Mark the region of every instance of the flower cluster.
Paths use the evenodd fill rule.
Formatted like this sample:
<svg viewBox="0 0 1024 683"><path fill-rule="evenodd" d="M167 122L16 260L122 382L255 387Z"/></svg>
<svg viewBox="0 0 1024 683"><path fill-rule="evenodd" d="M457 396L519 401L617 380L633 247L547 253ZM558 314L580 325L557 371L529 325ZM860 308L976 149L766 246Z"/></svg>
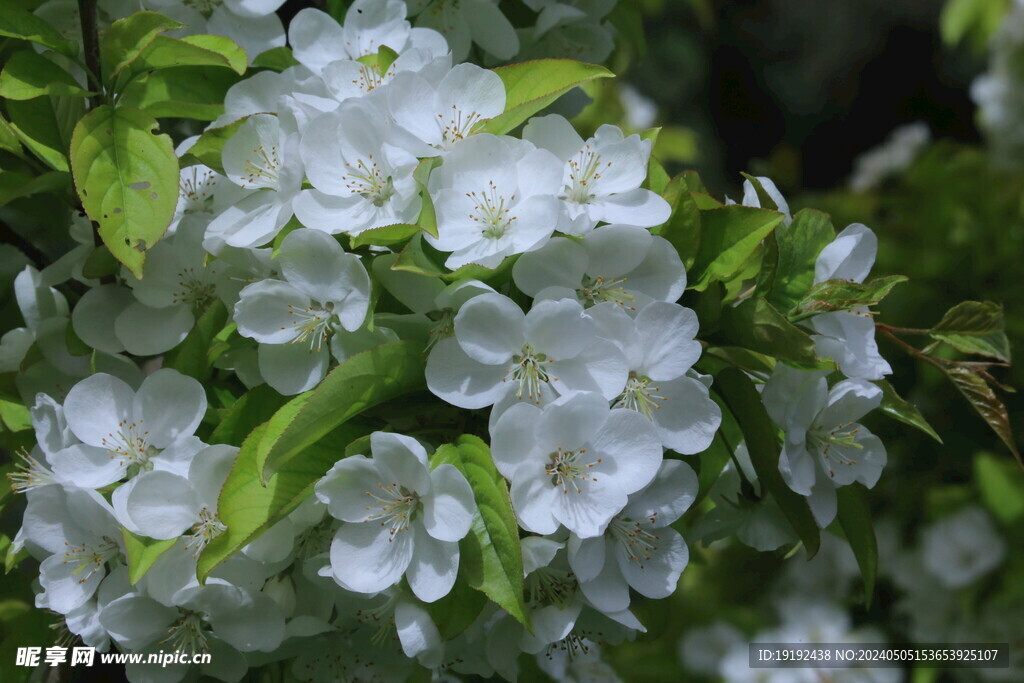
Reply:
<svg viewBox="0 0 1024 683"><path fill-rule="evenodd" d="M295 66L256 73L228 90L224 113L205 133L182 142L179 208L165 238L148 250L145 273L87 277L88 247L41 273L27 267L14 284L26 326L3 336L1 361L32 408L37 443L12 481L29 501L17 543L41 562L37 606L61 614L68 631L94 647L147 652L170 648L214 653L202 674L234 682L250 667L288 659L298 680L404 680L414 668L516 679L520 653L536 655L554 676L595 657L599 647L645 631L631 609L637 597L670 597L689 559L680 520L712 483L755 475L705 463L714 443L722 453L723 404L712 375L729 354L703 362L702 322L683 296L717 278L737 311L751 295L745 263L759 264L772 228L802 229L770 180L749 181L742 206L724 206L682 178L659 182L650 139L604 124L586 138L559 114L519 114L538 98L514 100L505 73L460 61L476 47L494 60L587 44L577 55L601 61L611 49L603 19L614 3L530 1L538 26L515 31L491 0L440 1L356 0L341 24L315 8L300 11L287 29ZM891 371L874 342L874 322L866 305L849 305L799 319L814 368L791 366L767 356L741 380L760 386L765 412L785 434L777 469L824 528L836 514L836 488L856 481L873 487L886 461L883 444L858 422L882 401L876 381ZM851 225L812 255L804 288L835 281L862 285L874 261L876 238L864 225ZM272 27L278 2L227 2L177 8L201 15L209 31L238 17L267 28L263 47L283 44ZM699 248L675 229L687 214L714 214ZM771 518L769 494L744 490L746 513ZM57 287L70 277L87 288L72 308ZM401 362L375 352L411 348ZM143 665L129 665L129 677L147 681ZM370 409L403 391L406 398Z"/></svg>

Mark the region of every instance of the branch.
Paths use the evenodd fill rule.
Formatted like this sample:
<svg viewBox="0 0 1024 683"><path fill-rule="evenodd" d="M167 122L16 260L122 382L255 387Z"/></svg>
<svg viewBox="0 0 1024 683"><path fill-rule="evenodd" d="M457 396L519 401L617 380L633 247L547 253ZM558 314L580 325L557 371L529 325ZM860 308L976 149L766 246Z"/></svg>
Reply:
<svg viewBox="0 0 1024 683"><path fill-rule="evenodd" d="M78 0L81 24L84 52L89 90L98 93L90 98L91 109L100 106L103 91L100 79L102 70L101 65L97 18L97 0Z"/></svg>

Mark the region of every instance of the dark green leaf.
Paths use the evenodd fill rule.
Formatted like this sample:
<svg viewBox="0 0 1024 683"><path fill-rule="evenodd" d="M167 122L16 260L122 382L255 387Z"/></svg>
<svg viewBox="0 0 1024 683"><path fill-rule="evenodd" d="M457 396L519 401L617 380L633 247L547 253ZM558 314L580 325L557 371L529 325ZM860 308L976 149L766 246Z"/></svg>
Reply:
<svg viewBox="0 0 1024 683"><path fill-rule="evenodd" d="M1005 331L1003 307L993 302L964 301L949 309L940 321L930 331L930 337L944 342L962 352L982 355L994 358L1004 362L1010 362L1010 346Z"/></svg>
<svg viewBox="0 0 1024 683"><path fill-rule="evenodd" d="M880 408L882 412L899 421L918 429L931 437L941 444L942 440L916 407L901 397L886 379L873 381L873 383L882 389L883 397Z"/></svg>
<svg viewBox="0 0 1024 683"><path fill-rule="evenodd" d="M92 94L80 86L71 74L47 58L30 50L15 52L8 60L0 74L0 96L15 100L24 100L46 95L58 95L86 97Z"/></svg>
<svg viewBox="0 0 1024 683"><path fill-rule="evenodd" d="M208 354L215 337L224 327L228 319L228 311L219 299L212 303L197 320L185 340L167 355L164 362L164 367L170 367L203 383L209 380L212 368L212 360Z"/></svg>
<svg viewBox="0 0 1024 683"><path fill-rule="evenodd" d="M1012 431L1006 406L999 400L985 379L970 369L957 365L949 365L939 364L938 367L943 370L962 395L1010 450L1020 463L1024 465Z"/></svg>
<svg viewBox="0 0 1024 683"><path fill-rule="evenodd" d="M232 404L209 438L209 443L241 446L246 437L260 425L268 421L281 407L286 399L266 384L252 388Z"/></svg>
<svg viewBox="0 0 1024 683"><path fill-rule="evenodd" d="M291 67L299 64L298 60L295 59L290 48L284 46L280 46L261 53L253 60L252 65L255 68L267 68L279 72Z"/></svg>
<svg viewBox="0 0 1024 683"><path fill-rule="evenodd" d="M0 171L0 207L18 198L46 192L66 191L70 189L70 177L68 173L56 171L52 171L36 176L10 171Z"/></svg>
<svg viewBox="0 0 1024 683"><path fill-rule="evenodd" d="M668 221L655 232L668 241L676 249L687 270L692 266L697 256L701 237L701 213L689 190L684 175L680 174L667 183L664 189L663 196L673 209Z"/></svg>
<svg viewBox="0 0 1024 683"><path fill-rule="evenodd" d="M747 300L735 307L727 306L722 309L721 318L719 323L720 331L729 344L742 347L763 354L807 366L816 365L815 347L813 341L806 332L789 322L785 317L763 298L759 297Z"/></svg>
<svg viewBox="0 0 1024 683"><path fill-rule="evenodd" d="M99 234L114 256L138 278L142 277L146 253L163 235L171 221L177 204L179 179L178 160L170 136L155 133L157 121L138 109L104 105L91 111L76 125L72 141L72 169L82 204L91 219L99 224Z"/></svg>
<svg viewBox="0 0 1024 683"><path fill-rule="evenodd" d="M160 70L131 82L124 90L119 99L120 104L138 108L155 117L188 118L211 122L224 113L224 98L227 90L240 79L236 74L226 69L210 69L202 67L180 67Z"/></svg>
<svg viewBox="0 0 1024 683"><path fill-rule="evenodd" d="M5 103L10 120L10 127L22 144L53 170L65 172L70 170L68 163L68 151L72 136L64 134L66 120L73 118L77 121L84 109L83 99L77 98L47 96L22 101L10 100Z"/></svg>
<svg viewBox="0 0 1024 683"><path fill-rule="evenodd" d="M690 284L691 288L702 291L712 282L729 280L741 270L760 244L782 220L782 216L773 211L736 205L730 205L701 212L701 225L700 242L692 272L697 274L696 280Z"/></svg>
<svg viewBox="0 0 1024 683"><path fill-rule="evenodd" d="M225 126L208 129L202 133L192 147L182 157L180 163L182 168L197 164L202 164L220 173L224 172L222 164L222 153L224 144L238 129L248 117L244 117Z"/></svg>
<svg viewBox="0 0 1024 683"><path fill-rule="evenodd" d="M773 284L768 295L768 301L780 311L789 311L796 306L813 286L816 260L822 249L835 239L835 232L828 215L811 209L804 209L796 214L790 226L780 225L776 228L775 237L778 250L778 263Z"/></svg>
<svg viewBox="0 0 1024 683"><path fill-rule="evenodd" d="M459 573L451 592L439 600L424 605L432 620L437 627L443 640L448 641L458 636L471 626L487 604L487 598L485 594L471 587L468 582L465 562L460 562Z"/></svg>
<svg viewBox="0 0 1024 683"><path fill-rule="evenodd" d="M1020 518L1024 516L1024 478L1019 467L991 453L979 452L974 457L974 481L987 508L1006 525L1016 524Z"/></svg>
<svg viewBox="0 0 1024 683"><path fill-rule="evenodd" d="M865 590L865 608L870 608L873 596L878 566L878 554L877 543L872 523L866 488L861 483L855 483L837 488L837 518L849 543L860 568Z"/></svg>
<svg viewBox="0 0 1024 683"><path fill-rule="evenodd" d="M68 57L75 57L79 51L76 43L66 39L46 21L23 9L11 6L5 5L0 15L0 36L26 40L52 49Z"/></svg>
<svg viewBox="0 0 1024 683"><path fill-rule="evenodd" d="M774 498L807 550L808 559L816 554L820 545L820 532L805 497L793 492L784 481L778 467L779 457L779 441L776 430L761 402L760 397L752 381L738 368L727 368L715 376L715 388L738 423L743 433L753 466L763 489Z"/></svg>

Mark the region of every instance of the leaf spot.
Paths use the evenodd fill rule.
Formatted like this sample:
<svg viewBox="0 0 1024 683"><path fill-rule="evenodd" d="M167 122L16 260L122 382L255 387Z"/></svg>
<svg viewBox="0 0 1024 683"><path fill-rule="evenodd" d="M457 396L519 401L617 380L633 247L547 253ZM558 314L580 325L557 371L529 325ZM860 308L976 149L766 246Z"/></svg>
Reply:
<svg viewBox="0 0 1024 683"><path fill-rule="evenodd" d="M141 190L148 189L151 185L151 183L147 181L140 181L133 183L129 184L129 188L136 190Z"/></svg>
<svg viewBox="0 0 1024 683"><path fill-rule="evenodd" d="M140 252L145 252L147 247L146 240L139 238L141 239L137 239L134 248L135 249Z"/></svg>
<svg viewBox="0 0 1024 683"><path fill-rule="evenodd" d="M113 212L114 214L118 214L122 213L123 210L122 209L118 207L119 208L114 208Z"/></svg>

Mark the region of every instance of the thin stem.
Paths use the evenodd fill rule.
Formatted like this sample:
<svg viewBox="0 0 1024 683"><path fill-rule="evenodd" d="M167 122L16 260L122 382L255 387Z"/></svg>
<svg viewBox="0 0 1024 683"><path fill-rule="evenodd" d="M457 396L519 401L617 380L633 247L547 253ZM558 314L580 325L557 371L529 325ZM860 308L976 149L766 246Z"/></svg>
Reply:
<svg viewBox="0 0 1024 683"><path fill-rule="evenodd" d="M893 326L878 322L875 322L876 328L884 332L901 334L922 335L926 335L930 334L930 330L913 328L908 328Z"/></svg>
<svg viewBox="0 0 1024 683"><path fill-rule="evenodd" d="M101 67L100 51L97 20L97 0L78 0L87 76L89 89L97 94L90 98L90 106L94 109L100 106L102 100Z"/></svg>

